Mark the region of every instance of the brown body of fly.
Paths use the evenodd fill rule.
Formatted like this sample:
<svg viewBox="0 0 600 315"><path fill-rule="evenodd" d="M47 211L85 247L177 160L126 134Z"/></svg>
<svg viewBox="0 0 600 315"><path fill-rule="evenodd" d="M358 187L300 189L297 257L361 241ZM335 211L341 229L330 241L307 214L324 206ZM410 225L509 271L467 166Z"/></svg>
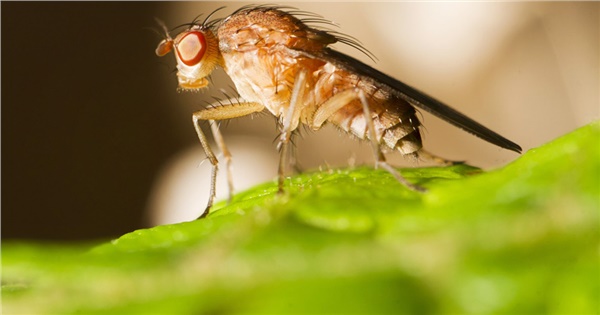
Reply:
<svg viewBox="0 0 600 315"><path fill-rule="evenodd" d="M193 122L203 148L213 166L209 202L201 217L208 215L214 200L218 161L201 128L201 121L209 121L214 138L226 161L229 188L231 197L232 184L230 168L231 158L215 121L241 117L266 110L278 118L280 137L279 190L283 191L287 152L292 134L302 124L316 131L325 123L329 122L360 139L369 140L375 157L375 166L385 169L408 188L419 191L424 189L407 181L399 172L387 163L382 151L398 151L403 154L444 163L450 162L423 151L416 108L427 111L491 143L520 153L519 146L433 98L351 57L331 49L329 45L338 42L346 43L365 52L352 38L309 26L304 21L315 21L315 15L300 11L286 12L281 8L266 6L252 6L239 9L224 19L189 24L186 30L171 38L168 33L155 52L160 56L174 50L177 61L179 87L184 90L196 90L208 86L207 76L218 66L224 69L233 81L241 99L208 107L193 114ZM309 19L300 19L301 15L309 16Z"/></svg>

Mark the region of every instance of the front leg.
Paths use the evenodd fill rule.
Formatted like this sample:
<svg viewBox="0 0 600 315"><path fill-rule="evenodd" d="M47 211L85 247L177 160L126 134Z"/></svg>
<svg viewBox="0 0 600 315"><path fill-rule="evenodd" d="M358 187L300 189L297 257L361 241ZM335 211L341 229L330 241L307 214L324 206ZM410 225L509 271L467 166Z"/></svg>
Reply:
<svg viewBox="0 0 600 315"><path fill-rule="evenodd" d="M230 189L229 193L231 197L232 181L230 170L231 156L225 145L217 125L215 121L240 117L248 115L253 113L262 111L264 106L260 104L252 102L242 103L232 102L228 104L210 107L193 113L193 123L203 149L212 166L210 190L208 203L204 211L199 218L203 218L207 216L214 202L216 191L216 180L218 169L218 160L213 152L201 127L201 122L208 120L211 125L212 132L216 142L226 159L228 174L228 185Z"/></svg>

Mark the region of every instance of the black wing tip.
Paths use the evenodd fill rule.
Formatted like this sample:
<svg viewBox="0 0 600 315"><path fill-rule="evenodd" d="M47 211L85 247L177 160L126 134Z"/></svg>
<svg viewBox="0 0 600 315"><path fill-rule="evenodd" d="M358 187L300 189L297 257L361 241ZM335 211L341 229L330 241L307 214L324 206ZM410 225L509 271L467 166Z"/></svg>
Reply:
<svg viewBox="0 0 600 315"><path fill-rule="evenodd" d="M489 143L508 150L521 154L523 149L517 144L482 125L461 114L454 116L455 117L460 117L462 121L451 121L447 119L447 117L438 116L454 125L459 128ZM462 118L466 118L469 123L465 124L462 120ZM435 115L436 113L432 113Z"/></svg>
<svg viewBox="0 0 600 315"><path fill-rule="evenodd" d="M502 146L504 148L515 152L521 154L522 152L522 148L517 144L513 142L509 141L508 142L507 144Z"/></svg>
<svg viewBox="0 0 600 315"><path fill-rule="evenodd" d="M493 131L488 129L485 127L480 125L478 129L479 130L467 129L462 126L458 126L458 127L471 133L477 137L497 146L521 154L523 149L517 144L498 134ZM480 124L476 123L473 125L476 126Z"/></svg>

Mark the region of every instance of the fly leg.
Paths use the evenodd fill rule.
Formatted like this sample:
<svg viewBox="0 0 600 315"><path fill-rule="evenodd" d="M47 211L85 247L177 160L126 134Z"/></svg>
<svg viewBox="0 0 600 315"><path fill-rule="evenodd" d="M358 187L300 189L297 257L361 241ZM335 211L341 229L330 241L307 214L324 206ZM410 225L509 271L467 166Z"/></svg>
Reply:
<svg viewBox="0 0 600 315"><path fill-rule="evenodd" d="M283 186L284 188L285 174L285 168L286 160L288 153L288 149L289 143L291 136L287 135L283 132L280 137L279 144L280 156L278 168L278 193L283 193L284 191Z"/></svg>
<svg viewBox="0 0 600 315"><path fill-rule="evenodd" d="M209 199L206 208L199 218L203 218L207 216L214 201L216 193L216 180L218 169L218 160L212 150L204 133L201 128L201 122L208 120L211 125L213 135L217 144L222 151L227 161L227 166L229 171L231 155L225 146L221 134L215 121L219 120L223 120L245 116L262 110L265 107L261 104L248 102L249 103L232 103L220 106L210 107L193 113L193 123L197 133L199 140L206 155L212 165ZM229 173L228 178L230 188L232 187L231 176Z"/></svg>
<svg viewBox="0 0 600 315"><path fill-rule="evenodd" d="M213 120L209 120L209 122L215 143L216 143L222 153L225 160L228 189L228 202L231 202L234 189L233 185L232 172L232 167L231 160L232 162L231 154L226 145L224 141L221 133L219 129L219 125Z"/></svg>
<svg viewBox="0 0 600 315"><path fill-rule="evenodd" d="M369 107L368 102L362 90L357 90L358 97L363 107L364 116L366 121L370 140L375 160L375 168L380 167L384 169L394 176L398 181L410 189L419 192L423 192L426 190L424 188L411 183L404 178L401 174L386 161L385 157L380 148L376 131L374 127L373 120L370 111Z"/></svg>
<svg viewBox="0 0 600 315"><path fill-rule="evenodd" d="M301 173L303 173L304 169L300 163L298 162L297 151L295 147L293 145L291 148L290 160L290 164L291 168L296 174ZM293 143L292 139L289 141ZM294 134L291 135L294 136Z"/></svg>
<svg viewBox="0 0 600 315"><path fill-rule="evenodd" d="M337 111L352 101L359 99L363 107L363 111L369 134L369 138L371 139L371 146L375 159L375 167L381 167L390 173L401 183L410 189L421 192L425 191L425 189L409 182L395 169L391 165L387 163L385 157L381 151L373 121L370 111L367 99L365 96L363 91L358 89L349 89L337 93L320 106L314 114L312 118L312 128L316 130L320 128L323 123L332 115Z"/></svg>
<svg viewBox="0 0 600 315"><path fill-rule="evenodd" d="M422 149L415 153L419 159L423 159L427 161L431 161L439 165L451 166L452 165L464 164L466 162L462 161L454 161L443 158L433 154L423 149Z"/></svg>
<svg viewBox="0 0 600 315"><path fill-rule="evenodd" d="M283 193L285 169L287 163L289 145L292 133L297 127L299 120L300 114L303 108L303 98L306 85L306 70L300 70L297 74L295 79L288 110L282 115L281 132L279 141L280 157L278 169L278 189L279 193Z"/></svg>

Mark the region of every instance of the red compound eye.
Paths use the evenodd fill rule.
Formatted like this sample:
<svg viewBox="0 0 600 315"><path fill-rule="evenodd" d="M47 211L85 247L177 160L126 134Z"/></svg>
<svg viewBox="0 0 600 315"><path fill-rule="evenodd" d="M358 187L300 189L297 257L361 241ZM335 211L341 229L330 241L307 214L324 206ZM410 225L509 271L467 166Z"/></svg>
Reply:
<svg viewBox="0 0 600 315"><path fill-rule="evenodd" d="M188 66L193 66L199 63L203 56L206 50L206 41L204 36L201 32L195 31L191 31L180 39L177 45L177 49L176 50L179 57L184 64Z"/></svg>

